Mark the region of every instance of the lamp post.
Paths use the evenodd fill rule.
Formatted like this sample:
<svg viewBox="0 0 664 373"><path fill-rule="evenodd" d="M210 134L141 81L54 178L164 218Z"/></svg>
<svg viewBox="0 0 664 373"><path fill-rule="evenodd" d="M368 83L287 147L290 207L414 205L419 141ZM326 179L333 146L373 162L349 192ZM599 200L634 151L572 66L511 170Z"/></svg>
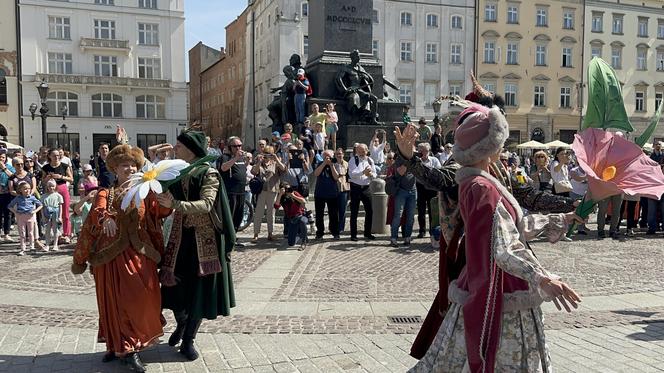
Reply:
<svg viewBox="0 0 664 373"><path fill-rule="evenodd" d="M442 101L438 99L437 99L433 101L431 105L435 114L433 121L434 125L438 125L440 122L439 114L441 109L442 103Z"/></svg>
<svg viewBox="0 0 664 373"><path fill-rule="evenodd" d="M42 80L40 84L36 87L40 98L41 107L39 109L41 120L42 142L43 146L47 145L47 124L46 120L50 115L48 114L49 110L47 103L48 94L49 88L48 84L46 80ZM32 120L34 120L38 106L34 103L32 103L29 108L31 115ZM60 114L64 120L67 113L66 106L63 106Z"/></svg>

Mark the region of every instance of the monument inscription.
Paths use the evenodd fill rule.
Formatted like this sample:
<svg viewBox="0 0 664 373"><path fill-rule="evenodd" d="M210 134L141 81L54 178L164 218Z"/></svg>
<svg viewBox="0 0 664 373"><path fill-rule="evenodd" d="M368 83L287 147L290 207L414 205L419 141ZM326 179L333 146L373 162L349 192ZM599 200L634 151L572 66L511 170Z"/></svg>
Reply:
<svg viewBox="0 0 664 373"><path fill-rule="evenodd" d="M309 62L321 56L324 51L350 52L356 48L363 53L371 53L372 31L372 21L371 17L373 6L373 0L317 0L309 2L309 35L310 47Z"/></svg>

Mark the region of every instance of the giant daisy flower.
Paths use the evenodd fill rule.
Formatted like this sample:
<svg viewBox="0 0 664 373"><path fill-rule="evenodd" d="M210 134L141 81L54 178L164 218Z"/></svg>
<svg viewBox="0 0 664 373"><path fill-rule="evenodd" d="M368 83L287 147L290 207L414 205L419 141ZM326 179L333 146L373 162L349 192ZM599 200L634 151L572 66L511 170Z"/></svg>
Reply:
<svg viewBox="0 0 664 373"><path fill-rule="evenodd" d="M155 164L148 163L138 172L132 175L128 181L128 185L127 192L122 201L121 208L125 211L131 204L133 198L135 206L139 206L141 200L145 199L149 192L152 191L158 194L163 192L162 183L177 178L182 170L189 166L189 163L178 159L172 160L163 160Z"/></svg>

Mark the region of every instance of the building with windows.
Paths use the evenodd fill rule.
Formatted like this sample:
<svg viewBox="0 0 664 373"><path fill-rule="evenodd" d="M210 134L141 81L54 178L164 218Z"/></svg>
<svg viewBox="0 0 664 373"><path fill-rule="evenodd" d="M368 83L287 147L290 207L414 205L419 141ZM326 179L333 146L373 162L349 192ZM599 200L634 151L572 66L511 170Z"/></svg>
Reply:
<svg viewBox="0 0 664 373"><path fill-rule="evenodd" d="M412 0L403 1L391 0L373 0L373 53L382 65L385 76L400 87L399 92L389 89L391 98L410 103L412 119L424 116L431 120L435 116L430 103L438 96L449 94L459 94L463 96L470 87L468 73L472 66L475 4L475 0L436 0L423 3ZM308 50L308 23L309 5L306 0L250 0L247 17L247 77L248 81L246 121L250 127L254 117L258 127L258 136L267 136L271 124L266 107L274 99L270 89L280 86L285 80L282 70L293 53L301 54L303 67L307 64ZM255 83L252 91L252 71ZM254 63L251 62L252 49ZM251 103L255 97L255 106Z"/></svg>
<svg viewBox="0 0 664 373"><path fill-rule="evenodd" d="M635 128L635 136L639 136L645 129L661 103L664 96L664 10L662 2L657 0L646 1L642 0L586 0L586 24L590 26L585 29L585 51L587 62L594 56L600 57L612 65L622 85L624 101L630 120ZM654 135L654 140L664 141L664 127L660 124ZM584 94L587 98L587 86Z"/></svg>
<svg viewBox="0 0 664 373"><path fill-rule="evenodd" d="M245 47L246 37L246 11L226 27L226 47L216 50L200 42L189 51L189 72L191 85L190 96L190 120L199 120L207 134L217 142L221 139L226 139L231 136L245 137L243 123L246 77L245 72L247 64Z"/></svg>
<svg viewBox="0 0 664 373"><path fill-rule="evenodd" d="M19 73L19 62L17 52L17 32L15 12L15 4L11 1L0 2L0 34L0 139L18 144L20 140L19 110L20 104L17 77Z"/></svg>
<svg viewBox="0 0 664 373"><path fill-rule="evenodd" d="M23 99L22 116L25 149L37 149L41 144L41 128L38 118L32 121L28 109L29 103L39 103L38 91L34 88L41 80L46 80L49 86L48 103L50 114L56 115L48 119L47 138L48 144L80 152L83 159L95 153L100 142L115 143L116 124L124 125L131 144L147 150L148 146L167 141L173 143L179 131L187 120L187 89L184 72L184 6L182 1L157 0L81 0L73 1L20 0L22 78L21 82ZM67 114L65 120L57 116L65 107Z"/></svg>
<svg viewBox="0 0 664 373"><path fill-rule="evenodd" d="M582 120L579 90L582 85L583 57L583 0L553 0L544 2L480 0L477 12L478 25L476 40L475 70L478 80L488 90L505 97L507 117L510 123L510 144L515 144L533 139L542 142L549 142L558 139L570 143Z"/></svg>

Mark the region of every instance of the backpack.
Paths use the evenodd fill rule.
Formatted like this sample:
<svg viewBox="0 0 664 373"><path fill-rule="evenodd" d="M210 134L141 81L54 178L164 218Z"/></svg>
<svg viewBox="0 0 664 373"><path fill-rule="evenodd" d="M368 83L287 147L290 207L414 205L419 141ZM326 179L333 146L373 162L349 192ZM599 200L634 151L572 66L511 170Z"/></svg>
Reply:
<svg viewBox="0 0 664 373"><path fill-rule="evenodd" d="M309 83L307 86L306 90L306 94L307 96L311 96L313 93L313 89L311 83L311 82L305 75L305 80L306 78Z"/></svg>
<svg viewBox="0 0 664 373"><path fill-rule="evenodd" d="M309 195L309 187L308 182L303 183L301 179L302 179L301 175L305 171L301 171L303 172L296 175L297 183L298 183L296 188L297 192L301 195L306 199Z"/></svg>

